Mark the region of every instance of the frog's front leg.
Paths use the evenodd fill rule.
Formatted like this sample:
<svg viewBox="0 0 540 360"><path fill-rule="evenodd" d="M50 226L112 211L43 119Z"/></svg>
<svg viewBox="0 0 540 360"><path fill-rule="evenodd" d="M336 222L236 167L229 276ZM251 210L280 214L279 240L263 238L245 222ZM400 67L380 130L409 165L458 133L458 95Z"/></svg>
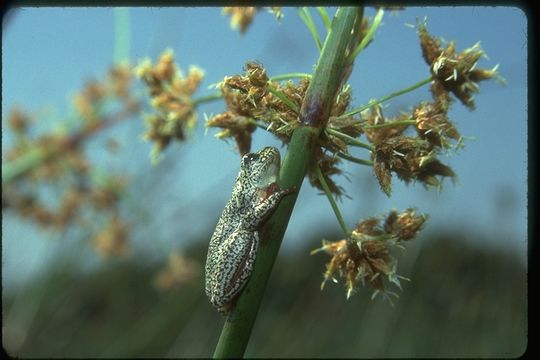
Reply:
<svg viewBox="0 0 540 360"><path fill-rule="evenodd" d="M251 274L257 251L259 240L257 232L238 229L231 233L221 246L213 264L215 267L212 272L214 279L210 299L211 303L221 311L226 310L234 299L242 289Z"/></svg>
<svg viewBox="0 0 540 360"><path fill-rule="evenodd" d="M283 197L296 191L296 188L280 189L276 183L272 183L265 189L260 190L263 195L261 196L262 200L255 206L251 215L244 220L247 228L248 227L252 229L257 229L265 219L269 216L271 212L275 210Z"/></svg>

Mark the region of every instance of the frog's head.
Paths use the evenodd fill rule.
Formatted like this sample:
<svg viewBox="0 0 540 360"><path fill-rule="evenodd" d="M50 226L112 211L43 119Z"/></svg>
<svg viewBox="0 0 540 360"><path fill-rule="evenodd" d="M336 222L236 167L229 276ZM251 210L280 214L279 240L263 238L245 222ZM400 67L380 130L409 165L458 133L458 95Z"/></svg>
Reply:
<svg viewBox="0 0 540 360"><path fill-rule="evenodd" d="M265 187L272 183L276 182L279 174L280 164L280 155L278 150L274 147L266 147L257 152L245 154L242 158L241 165L241 171L244 175L245 179L247 180L255 186L261 188Z"/></svg>

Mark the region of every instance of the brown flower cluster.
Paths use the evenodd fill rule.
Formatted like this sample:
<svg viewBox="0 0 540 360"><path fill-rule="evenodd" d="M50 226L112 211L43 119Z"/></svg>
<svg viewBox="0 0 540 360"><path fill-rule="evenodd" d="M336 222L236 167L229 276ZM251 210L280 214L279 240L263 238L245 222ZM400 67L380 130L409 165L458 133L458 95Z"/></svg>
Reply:
<svg viewBox="0 0 540 360"><path fill-rule="evenodd" d="M477 61L485 54L478 44L460 53L456 52L454 43L449 43L445 49L440 49L441 41L430 36L425 25L421 24L419 28L421 46L424 58L429 65L433 78L431 89L433 100L429 102L421 102L408 113L403 113L392 119L385 119L380 106L375 106L362 114L365 121L364 130L368 139L375 145L372 157L374 164L374 171L384 192L389 195L391 191L391 172L395 172L404 182L419 181L428 186L439 186L443 177L455 178L455 174L450 167L440 162L437 157L443 149L462 146L462 138L458 130L448 117L448 113L452 100L450 94L455 95L467 108L474 109L473 93L478 92L478 81L498 77L496 70L485 70L477 67ZM410 126L414 126L417 137L403 136L404 131Z"/></svg>
<svg viewBox="0 0 540 360"><path fill-rule="evenodd" d="M28 129L31 120L30 117L19 108L12 108L8 117L7 121L9 128L13 131L16 136L24 136Z"/></svg>
<svg viewBox="0 0 540 360"><path fill-rule="evenodd" d="M37 196L30 194L16 194L10 191L3 198L3 206L18 213L21 216L31 220L42 227L49 227L57 229L64 229L68 224L74 220L82 201L81 193L69 188L63 195L59 205L56 209L52 209L38 200Z"/></svg>
<svg viewBox="0 0 540 360"><path fill-rule="evenodd" d="M261 8L253 7L223 7L223 14L231 16L230 24L233 29L238 29L241 34L244 34L252 22L256 13ZM275 16L279 21L283 16L283 14L280 7L269 7L268 10L275 15Z"/></svg>
<svg viewBox="0 0 540 360"><path fill-rule="evenodd" d="M301 79L297 85L291 81L281 82L271 81L262 65L254 62L247 62L245 74L225 78L220 87L228 110L211 118L206 123L206 127L217 127L223 129L215 135L221 139L234 138L241 155L250 151L252 136L257 127L261 127L272 133L285 143L289 142L294 130L301 125L298 114L300 108L309 83L309 79ZM356 137L362 133L362 124L350 116L342 116L349 106L351 99L351 91L350 86L344 86L333 104L329 120L327 124L327 129L338 131L347 136ZM336 185L329 176L342 173L338 166L341 159L325 153L320 148L315 155L313 164L319 163L326 181L331 191L339 196L343 194L342 188ZM332 152L340 151L348 152L347 143L341 138L328 131L319 138L321 147ZM308 177L312 185L322 190L321 185L312 166L308 172Z"/></svg>
<svg viewBox="0 0 540 360"><path fill-rule="evenodd" d="M409 114L401 114L393 118L388 119L384 116L382 108L380 105L375 105L364 111L361 114L365 124L363 128L367 138L372 144L377 145L382 143L387 139L401 135L408 127L408 124L402 124L401 121L409 118Z"/></svg>
<svg viewBox="0 0 540 360"><path fill-rule="evenodd" d="M33 138L28 134L31 127L27 126L31 123L27 122L24 130L12 130L16 132L19 131L17 141L13 147L7 150L6 157L8 163L16 163L22 161L29 157L36 156L42 156L44 159L40 164L25 174L26 179L36 182L45 181L54 181L66 176L67 173L74 171L84 174L88 171L88 162L85 156L81 150L71 144L71 138L64 133L46 134L42 135L37 138ZM8 120L17 115L18 109L9 115ZM55 161L49 161L49 157L54 157ZM28 115L24 115L27 119L31 119Z"/></svg>
<svg viewBox="0 0 540 360"><path fill-rule="evenodd" d="M117 216L110 217L106 224L95 236L92 241L96 251L104 257L113 257L128 255L129 248L128 239L129 233L127 224Z"/></svg>
<svg viewBox="0 0 540 360"><path fill-rule="evenodd" d="M105 215L105 223L101 225L101 229L94 235L92 242L97 252L104 257L123 256L129 254L129 225L124 221L120 215L119 206L123 194L127 185L127 178L118 176L111 176L100 182L97 182L87 191L86 204L92 207L93 211L101 215Z"/></svg>
<svg viewBox="0 0 540 360"><path fill-rule="evenodd" d="M413 110L411 114L401 114L392 119L385 119L380 106L374 106L362 114L366 124L364 129L366 136L374 145L372 156L374 172L383 191L390 197L392 186L392 172L396 173L399 178L407 183L414 181L419 181L427 186L439 186L441 182L439 178L456 176L451 168L440 162L437 158L442 146L450 148L449 137L459 140L459 134L448 119L437 102L432 103L422 103ZM403 135L408 126L415 126L418 137L412 137Z"/></svg>
<svg viewBox="0 0 540 360"><path fill-rule="evenodd" d="M69 134L65 132L47 133L35 136L32 130L33 118L21 109L13 109L8 116L7 123L15 135L14 146L6 151L6 162L3 166L7 174L11 172L17 175L9 174L3 186L3 208L12 211L44 228L60 230L83 223L96 224L95 217L114 217L116 226L124 223L118 216L118 205L126 180L108 175L105 181L98 181L91 165L83 150L84 142L98 131L117 121L128 118L138 110L138 104L131 92L131 69L124 63L111 68L104 80L88 82L84 88L73 97L73 106L79 115L80 129ZM118 112L111 115L109 108L103 105L115 100L124 107ZM116 241L125 242L126 230L120 240L117 232L109 232L109 241L110 245ZM84 221L87 215L92 217L92 221Z"/></svg>
<svg viewBox="0 0 540 360"><path fill-rule="evenodd" d="M62 177L55 173L56 182L49 181L51 175L44 172L31 173L33 175L5 186L3 197L3 207L14 212L44 228L62 231L71 226L77 226L84 222L87 215L93 224L96 217L110 218L114 219L114 228L109 225L99 231L92 242L98 252L104 255L110 249L109 255L124 254L114 249L127 247L127 228L121 232L113 230L126 226L119 216L118 205L126 184L126 178L111 177L101 182L92 182L89 171L83 173L74 168L66 169ZM52 190L58 193L56 201L50 201L43 198L35 185L46 187L53 185L60 187ZM41 179L35 174L43 174ZM33 185L29 186L28 182L32 181ZM107 234L106 239L102 238ZM105 241L108 245L104 246Z"/></svg>
<svg viewBox="0 0 540 360"><path fill-rule="evenodd" d="M440 162L437 158L437 152L429 142L421 139L404 136L396 136L387 139L377 146L372 156L374 160L374 171L376 176L383 191L389 196L391 192L391 172L395 172L400 179L408 183L412 181L421 181L424 185L435 186L440 186L440 181L438 177L454 177L455 175L451 168Z"/></svg>
<svg viewBox="0 0 540 360"><path fill-rule="evenodd" d="M177 250L170 252L166 266L156 274L154 278L154 284L157 289L163 291L169 291L177 288L198 278L201 272L201 265L196 261L187 257Z"/></svg>
<svg viewBox="0 0 540 360"><path fill-rule="evenodd" d="M207 121L206 126L211 127L217 127L223 129L215 135L222 139L234 137L241 155L250 151L251 141L251 135L255 130L258 124L273 133L283 141L288 142L294 129L300 125L297 112L301 105L302 100L308 85L308 80L301 80L298 85L290 81L283 84L269 80L266 70L260 64L253 62L247 62L245 75L238 75L230 77L226 77L220 85L221 91L227 107L227 111L217 115ZM288 104L275 94L285 98Z"/></svg>
<svg viewBox="0 0 540 360"><path fill-rule="evenodd" d="M77 93L73 97L73 105L76 110L84 121L88 123L93 123L99 120L99 114L102 107L107 96L105 85L95 80L90 80L83 89L83 90Z"/></svg>
<svg viewBox="0 0 540 360"><path fill-rule="evenodd" d="M462 146L462 138L458 130L448 117L448 111L453 100L449 94L453 94L470 109L474 109L473 93L478 92L478 81L494 78L503 80L496 72L496 67L491 70L477 68L477 61L485 54L478 44L460 53L456 51L453 43L449 44L446 49L441 49L440 40L432 38L427 32L425 23L418 27L423 55L429 65L433 78L431 89L433 100L422 102L409 111L388 119L384 117L381 105L374 105L362 112L362 122L350 117L344 119L342 114L330 118L326 129L321 138L321 144L331 152L352 161L367 163L349 156L348 147L352 145L371 149L371 159L374 165L374 172L382 189L389 196L391 192L392 173L396 173L398 177L406 182L418 181L427 186L440 186L443 177L455 178L455 175L451 168L439 161L437 157L442 151ZM318 159L319 163L326 162L325 170L335 174L339 174L338 161L328 156L322 157L322 151ZM371 145L362 143L355 139L364 132ZM405 136L405 131L413 126L417 136ZM332 184L333 192L337 195L341 195L340 189ZM359 32L360 35L365 27L362 22ZM318 179L311 176L312 183ZM340 96L347 96L345 90ZM342 104L348 106L348 100ZM340 109L337 113L345 113Z"/></svg>
<svg viewBox="0 0 540 360"><path fill-rule="evenodd" d="M394 118L386 119L379 104L361 113L365 124L363 129L367 138L375 146L372 155L375 174L383 191L389 196L391 192L392 171L396 173L398 177L408 183L412 181L419 181L427 186L440 186L442 177L456 177L451 168L441 162L436 158L443 149L452 149L454 142L457 146L461 144L461 136L457 129L450 120L447 115L451 101L449 94L442 88L438 82L433 82L431 88L433 102L422 102L409 113L404 112ZM410 125L414 127L417 137L404 136L403 134Z"/></svg>
<svg viewBox="0 0 540 360"><path fill-rule="evenodd" d="M413 239L421 229L427 219L427 215L417 215L413 209L408 209L402 212L391 211L384 220L377 218L370 218L359 222L349 238L333 242L323 241L323 246L311 252L313 254L324 250L333 257L326 266L326 270L321 286L322 290L327 280L332 280L337 283L336 275L344 279L348 298L354 293L359 283L363 285L366 283L375 290L374 296L380 292L384 294L390 293L385 290L385 280L391 282L400 287L400 276L396 274L397 261L391 254L391 248L403 246L403 242Z"/></svg>
<svg viewBox="0 0 540 360"><path fill-rule="evenodd" d="M37 157L42 159L25 174L26 178L37 180L55 180L64 176L67 170L85 173L88 168L88 162L80 148L84 141L101 129L103 129L117 121L126 119L137 112L139 107L131 92L131 70L127 64L118 64L110 69L105 79L101 80L92 80L86 83L83 89L73 95L73 106L81 121L78 131L68 134L63 130L52 133L46 133L36 137L30 132L33 119L21 109L16 108L11 110L8 116L8 125L15 135L15 144L7 150L6 157L8 163L29 162L28 158L32 159ZM104 108L105 102L115 100L122 106L122 110L112 115L108 114Z"/></svg>
<svg viewBox="0 0 540 360"><path fill-rule="evenodd" d="M421 139L424 139L434 147L447 148L452 148L452 140L459 142L461 138L461 136L457 129L447 116L448 107L448 103L436 98L435 102L422 102L414 108L411 114L411 119L415 120L415 128L418 135ZM437 83L433 83L432 88L437 87Z"/></svg>
<svg viewBox="0 0 540 360"><path fill-rule="evenodd" d="M428 32L425 24L420 24L418 29L423 57L426 62L430 67L430 70L435 80L443 87L445 91L453 93L462 103L470 109L474 109L475 105L472 95L479 92L478 82L489 79L496 78L503 80L497 73L497 66L490 70L478 68L477 63L480 58L485 56L485 53L478 43L460 52L456 51L455 42L449 42L445 49L441 48L441 40L433 37Z"/></svg>
<svg viewBox="0 0 540 360"><path fill-rule="evenodd" d="M73 96L73 106L86 124L91 125L96 125L103 120L103 108L107 100L114 99L119 100L127 109L131 109L131 112L138 110L138 105L131 93L131 88L133 79L131 75L131 67L126 63L120 63L111 68L108 72L105 80L90 80L82 90Z"/></svg>
<svg viewBox="0 0 540 360"><path fill-rule="evenodd" d="M136 76L144 82L151 98L151 105L156 112L145 118L148 128L142 137L154 143L151 159L155 160L164 149L169 145L172 140L185 140L187 133L196 125L197 119L194 102L192 96L198 89L204 75L203 71L196 67L191 67L186 77L179 71L174 63L174 52L170 49L166 49L154 66L149 58L141 62L135 70Z"/></svg>
<svg viewBox="0 0 540 360"><path fill-rule="evenodd" d="M374 106L364 112L362 116L365 122L364 129L366 136L374 145L372 156L374 163L373 169L383 191L389 196L392 190L392 172L396 173L399 178L407 183L414 181L419 181L427 186L440 186L442 178L447 177L454 178L455 174L451 168L441 162L437 157L442 149L451 149L454 143L461 144L461 135L448 116L451 99L447 91L443 89L438 82L433 82L431 88L434 100L430 102L422 102L409 113L403 113L391 119L386 119L379 105ZM413 137L402 135L409 126L413 126L416 131L417 137Z"/></svg>

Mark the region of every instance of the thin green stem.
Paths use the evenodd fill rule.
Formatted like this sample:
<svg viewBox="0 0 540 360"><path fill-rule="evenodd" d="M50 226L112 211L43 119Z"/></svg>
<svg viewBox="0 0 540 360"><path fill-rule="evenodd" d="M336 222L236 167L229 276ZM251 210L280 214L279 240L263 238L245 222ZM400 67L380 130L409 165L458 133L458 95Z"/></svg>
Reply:
<svg viewBox="0 0 540 360"><path fill-rule="evenodd" d="M286 105L292 110L296 113L299 113L300 110L298 106L283 93L283 92L279 91L268 84L267 87L268 91L278 98Z"/></svg>
<svg viewBox="0 0 540 360"><path fill-rule="evenodd" d="M354 115L363 111L369 108L377 105L384 102L412 91L429 83L434 79L430 75L429 77L419 82L408 87L398 91L376 100L371 101L366 105L364 105L356 109L350 111L338 117L342 118Z"/></svg>
<svg viewBox="0 0 540 360"><path fill-rule="evenodd" d="M334 129L330 128L326 128L325 130L327 133L341 138L351 145L364 148L369 150L371 151L373 150L373 146L369 144L363 142L346 134L340 132Z"/></svg>
<svg viewBox="0 0 540 360"><path fill-rule="evenodd" d="M320 52L322 48L322 43L316 28L316 26L309 10L307 7L303 7L298 9L298 12L300 17L306 25L308 28L319 50Z"/></svg>
<svg viewBox="0 0 540 360"><path fill-rule="evenodd" d="M266 131L268 131L268 126L253 118L249 118L249 122Z"/></svg>
<svg viewBox="0 0 540 360"><path fill-rule="evenodd" d="M372 22L366 34L354 51L350 56L350 62L352 62L358 55L367 45L373 38L375 32L380 25L384 14L383 8L381 6L374 17Z"/></svg>
<svg viewBox="0 0 540 360"><path fill-rule="evenodd" d="M15 178L22 174L23 174L42 163L47 157L47 152L41 147L36 147L30 149L23 155L7 163L2 165L2 184L8 183Z"/></svg>
<svg viewBox="0 0 540 360"><path fill-rule="evenodd" d="M271 81L278 81L291 79L298 78L311 78L312 76L313 75L306 73L302 73L298 72L296 73L289 73L275 76L270 78Z"/></svg>
<svg viewBox="0 0 540 360"><path fill-rule="evenodd" d="M350 231L344 220L342 215L333 196L323 175L319 165L318 164L314 167L319 181L329 201L339 223L346 237L349 237Z"/></svg>
<svg viewBox="0 0 540 360"><path fill-rule="evenodd" d="M320 16L327 31L329 31L331 27L331 21L329 17L328 13L325 7L317 7L316 9Z"/></svg>
<svg viewBox="0 0 540 360"><path fill-rule="evenodd" d="M409 125L415 125L417 121L410 119L406 120L401 120L384 123L383 124L367 125L363 126L364 129L374 129L388 127L396 126Z"/></svg>
<svg viewBox="0 0 540 360"><path fill-rule="evenodd" d="M223 96L221 92L215 92L215 93L203 96L193 100L193 105L196 106L200 105L201 104L221 99Z"/></svg>
<svg viewBox="0 0 540 360"><path fill-rule="evenodd" d="M338 152L337 155L342 158L347 160L353 162L363 165L369 166L373 166L373 162L368 160L361 159L353 156L352 155L341 152Z"/></svg>
<svg viewBox="0 0 540 360"><path fill-rule="evenodd" d="M129 9L124 7L114 8L115 43L114 41L114 63L120 63L121 61L129 59L130 47L130 20Z"/></svg>

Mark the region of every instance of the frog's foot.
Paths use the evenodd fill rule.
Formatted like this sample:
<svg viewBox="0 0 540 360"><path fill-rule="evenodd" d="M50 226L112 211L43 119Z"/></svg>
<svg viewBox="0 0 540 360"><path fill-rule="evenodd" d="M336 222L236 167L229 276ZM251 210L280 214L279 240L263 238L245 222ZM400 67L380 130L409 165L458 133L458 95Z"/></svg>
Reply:
<svg viewBox="0 0 540 360"><path fill-rule="evenodd" d="M286 189L284 189L281 191L285 194L283 195L287 195L297 192L298 190L296 186L291 187Z"/></svg>
<svg viewBox="0 0 540 360"><path fill-rule="evenodd" d="M297 192L297 188L294 186L290 188L284 189L280 188L278 184L275 182L269 185L265 190L265 194L264 198L268 198L271 195L275 193L280 193L282 196L291 194L292 193Z"/></svg>
<svg viewBox="0 0 540 360"><path fill-rule="evenodd" d="M218 312L222 314L222 315L226 315L231 312L231 311L234 306L234 302L232 300L231 302L221 306L217 308Z"/></svg>

